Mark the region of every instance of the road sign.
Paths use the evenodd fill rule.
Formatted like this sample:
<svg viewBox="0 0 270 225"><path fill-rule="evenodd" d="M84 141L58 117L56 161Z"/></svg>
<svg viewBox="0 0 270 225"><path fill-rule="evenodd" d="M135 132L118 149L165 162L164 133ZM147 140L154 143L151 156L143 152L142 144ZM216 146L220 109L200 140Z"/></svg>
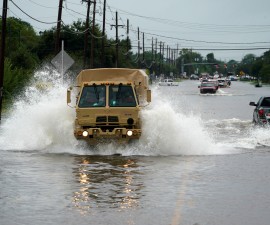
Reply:
<svg viewBox="0 0 270 225"><path fill-rule="evenodd" d="M63 78L63 76L68 69L73 65L74 61L64 50L64 44L62 40L62 49L51 61L51 62L62 76Z"/></svg>
<svg viewBox="0 0 270 225"><path fill-rule="evenodd" d="M73 65L74 61L64 50L61 50L51 61L51 62L59 72L63 74Z"/></svg>

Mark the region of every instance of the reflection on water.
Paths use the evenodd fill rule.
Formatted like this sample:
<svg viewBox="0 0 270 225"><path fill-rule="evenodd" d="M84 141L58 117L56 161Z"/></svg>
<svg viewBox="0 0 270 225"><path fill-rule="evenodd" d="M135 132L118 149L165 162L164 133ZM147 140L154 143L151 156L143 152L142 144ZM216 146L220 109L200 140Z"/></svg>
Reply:
<svg viewBox="0 0 270 225"><path fill-rule="evenodd" d="M78 191L74 192L73 201L74 206L83 214L88 212L95 208L116 208L120 210L140 207L139 206L142 190L144 186L141 180L142 173L138 169L135 158L115 156L79 156L75 158L75 163L77 166L74 170L75 177L78 184Z"/></svg>

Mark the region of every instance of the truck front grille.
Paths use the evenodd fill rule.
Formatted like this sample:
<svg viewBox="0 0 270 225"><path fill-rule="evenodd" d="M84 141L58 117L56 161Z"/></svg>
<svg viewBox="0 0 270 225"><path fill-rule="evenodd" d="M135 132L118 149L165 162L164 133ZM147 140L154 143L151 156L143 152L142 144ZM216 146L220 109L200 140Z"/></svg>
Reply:
<svg viewBox="0 0 270 225"><path fill-rule="evenodd" d="M116 116L107 116L109 117L105 116L100 116L96 117L96 123L118 123L119 121L118 117Z"/></svg>
<svg viewBox="0 0 270 225"><path fill-rule="evenodd" d="M118 117L116 116L108 116L108 122L119 122Z"/></svg>
<svg viewBox="0 0 270 225"><path fill-rule="evenodd" d="M97 117L96 118L96 123L102 123L107 122L107 117L105 116L99 116Z"/></svg>

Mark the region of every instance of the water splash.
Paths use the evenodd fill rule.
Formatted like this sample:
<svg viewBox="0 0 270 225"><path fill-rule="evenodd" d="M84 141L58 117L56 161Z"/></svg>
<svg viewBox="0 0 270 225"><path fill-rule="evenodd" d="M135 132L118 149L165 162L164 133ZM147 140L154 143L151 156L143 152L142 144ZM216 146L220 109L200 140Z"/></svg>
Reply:
<svg viewBox="0 0 270 225"><path fill-rule="evenodd" d="M73 124L75 116L75 110L66 105L66 91L67 85L62 83L62 79L58 73L50 68L46 68L36 73L33 80L22 95L17 99L10 114L4 121L0 129L0 150L11 150L28 151L30 150L54 153L89 154L100 154L109 155L118 153L124 155L195 155L226 154L229 152L227 147L233 148L235 147L219 141L216 145L215 134L215 129L210 129L200 117L185 113L174 104L177 99L165 96L160 92L158 88L152 87L153 101L150 106L142 110L143 130L143 134L140 140L136 141L132 145L121 146L112 143L108 145L100 144L94 148L90 148L84 142L80 142L75 139L73 135ZM251 146L255 147L256 137L262 135L255 132L249 136L254 136ZM40 84L46 84L44 89ZM258 142L265 142L262 139Z"/></svg>
<svg viewBox="0 0 270 225"><path fill-rule="evenodd" d="M73 110L66 106L66 89L63 84L60 83L61 78L57 72L49 68L47 68L40 71L36 72L31 83L20 96L18 96L14 104L10 113L1 126L0 149L11 150L39 150L47 148L54 145L68 146L76 144L74 143L72 133L68 131L72 130L72 121L74 114Z"/></svg>

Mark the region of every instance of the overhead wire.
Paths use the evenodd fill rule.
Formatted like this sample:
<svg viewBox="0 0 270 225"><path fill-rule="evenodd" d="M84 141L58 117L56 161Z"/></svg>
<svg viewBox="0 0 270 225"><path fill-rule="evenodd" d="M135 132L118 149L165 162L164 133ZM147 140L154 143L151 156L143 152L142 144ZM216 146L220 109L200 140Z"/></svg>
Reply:
<svg viewBox="0 0 270 225"><path fill-rule="evenodd" d="M228 28L239 29L252 29L265 28L270 29L270 25L267 24L263 25L224 25L210 24L196 23L192 23L180 21L177 21L168 19L158 18L154 17L144 16L130 12L121 9L117 9L117 10L125 13L130 16L133 16L145 19L151 20L157 22L184 27L193 28L197 28L195 27L202 28L207 28L216 29L218 28L223 30Z"/></svg>
<svg viewBox="0 0 270 225"><path fill-rule="evenodd" d="M15 3L14 2L13 0L10 0L10 2L24 14L28 16L30 18L40 23L47 24L56 24L58 22L60 21L54 22L45 22L37 19L33 17L27 13L23 10Z"/></svg>
<svg viewBox="0 0 270 225"><path fill-rule="evenodd" d="M270 25L220 25L212 24L190 23L159 18L144 16L125 11L126 10L116 9L119 11L130 16L138 17L156 22L170 25L175 26L180 26L185 29L192 29L196 30L198 27L202 30L213 29L224 29L224 33L230 30L238 29L242 32L268 32L268 28L270 31ZM196 43L206 44L227 45L248 45L265 44L269 44L270 42L266 41L250 42L233 42L213 41L209 41L188 39L165 35L157 34L150 32L140 32L140 36L142 33L163 39L169 40L173 41L176 40L181 42L180 48L184 47L184 42L191 42L193 46L191 49L200 51L201 50L222 51L253 50L257 50L270 49L267 47L260 47L240 48L236 47L232 48L214 48L210 48L206 46L196 47ZM70 12L74 13L81 16L85 16L85 15L67 6L67 4L82 5L77 3L72 2L65 0L66 6L67 7L63 7L68 14L78 19L82 19L81 17L77 17ZM31 19L44 24L55 24L60 21L52 22L47 22L36 19L26 12L20 7L12 0L10 0L13 5L17 8L24 14L31 18ZM129 26L129 35L131 43L137 42L139 41L137 37L138 31L134 29L133 25L131 23ZM89 29L86 29L85 31L68 31L74 34L83 34L88 31L95 38L103 39L106 35L102 37L97 36L91 33ZM107 4L106 7L109 11L111 15L111 21L115 21L115 13L113 12L112 7ZM46 6L38 3L32 0L27 0L41 7L48 8L53 8L55 7ZM111 22L106 18L105 24L112 26ZM103 3L100 0L97 2L100 8ZM120 15L120 20L124 25L125 23ZM110 43L111 46L117 45L119 43ZM120 28L127 30L125 25ZM137 46L130 46L133 48L137 49ZM97 19L95 19L99 22L103 22ZM251 28L251 31L246 30ZM220 30L215 30L216 33ZM11 11L14 15L16 14ZM146 43L148 42L146 39Z"/></svg>
<svg viewBox="0 0 270 225"><path fill-rule="evenodd" d="M36 1L31 0L27 0L30 2L41 7L46 8L54 9L56 8L51 6L47 6L34 2Z"/></svg>

